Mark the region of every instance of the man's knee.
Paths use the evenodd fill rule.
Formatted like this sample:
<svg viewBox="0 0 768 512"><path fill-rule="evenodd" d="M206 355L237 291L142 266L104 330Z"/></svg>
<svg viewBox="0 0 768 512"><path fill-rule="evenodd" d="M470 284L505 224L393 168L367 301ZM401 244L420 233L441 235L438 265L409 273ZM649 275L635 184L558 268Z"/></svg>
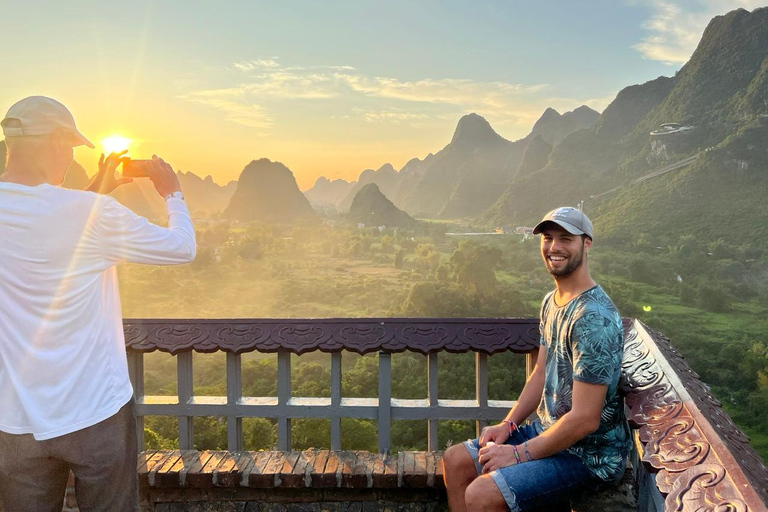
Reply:
<svg viewBox="0 0 768 512"><path fill-rule="evenodd" d="M465 473L471 470L472 474L476 474L474 463L466 448L463 444L458 444L450 447L446 450L443 456L443 464L445 472L446 473L450 472L451 474L460 473Z"/></svg>
<svg viewBox="0 0 768 512"><path fill-rule="evenodd" d="M486 510L490 511L501 510L508 510L506 502L497 485L489 475L483 475L472 482L467 488L465 492L465 502L469 511L478 510Z"/></svg>

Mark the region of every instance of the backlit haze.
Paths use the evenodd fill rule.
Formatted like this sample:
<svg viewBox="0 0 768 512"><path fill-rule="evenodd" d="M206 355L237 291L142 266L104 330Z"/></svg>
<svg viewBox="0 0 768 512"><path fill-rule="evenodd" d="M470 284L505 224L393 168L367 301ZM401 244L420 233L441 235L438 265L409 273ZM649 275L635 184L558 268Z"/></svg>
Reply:
<svg viewBox="0 0 768 512"><path fill-rule="evenodd" d="M302 190L311 187L318 176L355 180L361 171L390 162L398 169L412 157L422 158L447 144L460 116L473 111L485 117L502 136L513 141L526 135L545 108L552 107L563 113L584 104L601 111L625 85L673 74L689 58L710 18L740 6L751 9L761 3L719 0L674 2L655 0L573 2L447 1L338 1L224 2L167 0L122 2L5 2L3 9L3 79L0 83L0 108L4 113L15 100L38 93L60 99L73 111L80 130L98 146L96 151L78 147L75 158L92 174L104 144L127 145L133 158L149 158L155 152L176 167L223 183L236 178L250 160L264 157L283 162L293 171Z"/></svg>

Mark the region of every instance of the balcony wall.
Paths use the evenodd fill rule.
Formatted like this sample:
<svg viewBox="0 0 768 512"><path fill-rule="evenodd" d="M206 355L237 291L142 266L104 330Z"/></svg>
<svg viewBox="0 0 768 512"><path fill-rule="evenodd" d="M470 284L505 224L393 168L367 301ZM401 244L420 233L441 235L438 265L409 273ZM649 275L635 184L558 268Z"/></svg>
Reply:
<svg viewBox="0 0 768 512"><path fill-rule="evenodd" d="M125 333L140 425L144 415L171 415L179 418L180 450L174 452L146 451L140 458L139 469L145 508L157 510L291 510L298 505L300 510L442 510L445 506L437 440L439 419L478 419L476 426L501 418L513 403L488 400L488 357L506 350L526 355L529 371L538 343L537 319L387 319L253 320L125 320ZM702 511L768 511L768 470L748 441L667 338L638 321L626 319L622 386L626 395L629 421L635 429L635 452L622 488L574 503L574 510L585 510ZM317 350L331 353L331 398L292 397L290 383L291 356ZM437 375L440 353L475 352L476 391L474 400L439 400ZM341 395L341 358L345 352L380 354L378 399L348 399ZM405 350L427 355L428 385L426 400L398 400L391 397L391 355ZM241 354L253 350L278 353L278 397L242 397ZM143 382L143 354L157 350L173 354L177 359L178 396L171 399L145 396ZM227 397L194 397L192 351L227 353ZM330 419L332 432L330 451L292 452L290 420L308 417ZM379 454L341 451L340 420L345 417L370 418L379 422ZM242 451L242 418L271 417L278 422L278 451L262 454ZM422 419L429 436L428 452L404 452L390 456L390 426L392 419ZM193 445L193 418L197 416L227 417L229 452L197 452ZM264 466L256 462L267 456Z"/></svg>

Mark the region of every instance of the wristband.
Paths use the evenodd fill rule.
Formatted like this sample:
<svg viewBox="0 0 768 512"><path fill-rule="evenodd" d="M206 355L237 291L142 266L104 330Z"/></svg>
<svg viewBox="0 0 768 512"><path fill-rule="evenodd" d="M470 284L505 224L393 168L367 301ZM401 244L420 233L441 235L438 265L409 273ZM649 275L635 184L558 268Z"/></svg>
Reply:
<svg viewBox="0 0 768 512"><path fill-rule="evenodd" d="M516 461L517 464L521 464L522 462L521 458L519 454L517 445L512 445L513 451Z"/></svg>
<svg viewBox="0 0 768 512"><path fill-rule="evenodd" d="M528 444L527 440L525 441L524 442L524 451L528 461L532 461L533 460L529 452L528 448Z"/></svg>
<svg viewBox="0 0 768 512"><path fill-rule="evenodd" d="M509 425L509 434L512 435L514 431L518 430L518 426L515 422L510 420L505 419L501 421L503 422L501 423L508 423Z"/></svg>

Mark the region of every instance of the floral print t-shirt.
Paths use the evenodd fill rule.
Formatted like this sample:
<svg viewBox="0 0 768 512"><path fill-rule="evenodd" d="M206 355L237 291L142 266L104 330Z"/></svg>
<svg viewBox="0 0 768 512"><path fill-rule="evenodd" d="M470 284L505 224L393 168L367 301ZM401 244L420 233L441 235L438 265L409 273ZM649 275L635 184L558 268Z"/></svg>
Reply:
<svg viewBox="0 0 768 512"><path fill-rule="evenodd" d="M541 350L547 350L544 392L537 413L544 428L549 428L562 416L571 410L573 381L604 385L608 387L598 430L574 444L568 450L582 459L586 465L598 478L608 481L620 478L626 466L626 458L631 446L631 435L624 411L624 400L618 391L624 342L623 331L620 314L608 296L600 286L594 286L563 306L555 304L554 292L550 292L543 301L540 316Z"/></svg>

